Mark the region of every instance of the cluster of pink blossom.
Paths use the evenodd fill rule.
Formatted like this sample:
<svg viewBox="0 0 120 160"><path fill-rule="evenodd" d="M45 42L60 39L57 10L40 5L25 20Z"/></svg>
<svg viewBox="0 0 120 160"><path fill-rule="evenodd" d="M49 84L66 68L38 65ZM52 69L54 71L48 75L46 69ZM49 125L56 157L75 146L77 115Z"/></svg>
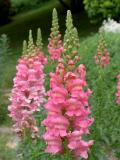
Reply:
<svg viewBox="0 0 120 160"><path fill-rule="evenodd" d="M110 54L107 49L105 40L104 36L104 32L105 31L101 30L99 32L99 42L98 46L97 53L94 57L95 61L95 63L99 65L104 68L105 67L108 65L109 65L110 61Z"/></svg>
<svg viewBox="0 0 120 160"><path fill-rule="evenodd" d="M61 33L60 35L59 29L58 18L56 9L54 7L53 11L52 24L50 38L47 40L49 40L48 49L50 55L52 60L58 60L60 58L63 51L63 46L61 38Z"/></svg>
<svg viewBox="0 0 120 160"><path fill-rule="evenodd" d="M95 55L94 59L95 57L95 60L96 64L100 65L102 67L106 67L110 62L110 56L109 52L105 49L104 48L104 53L100 52L102 51L97 51L99 52Z"/></svg>
<svg viewBox="0 0 120 160"><path fill-rule="evenodd" d="M71 151L71 152L75 157L79 157L79 156L85 159L89 158L88 157L88 153L89 147L93 144L93 140L87 141L83 140L83 135L85 135L89 134L89 127L93 123L93 119L91 118L90 117L90 106L88 102L88 99L91 94L91 90L87 88L87 84L85 79L86 75L85 65L81 64L79 65L75 71L70 71L70 68L73 68L74 62L73 64L71 59L68 63L69 63L69 71L67 71L68 68L66 68L64 62L60 60L56 69L56 73L50 73L50 90L48 93L49 98L47 103L44 108L48 111L48 115L46 119L42 122L45 127L46 125L46 131L43 137L47 144L46 152L54 154L60 153L64 153L63 145L67 139L67 146Z"/></svg>
<svg viewBox="0 0 120 160"><path fill-rule="evenodd" d="M55 39L49 38L48 50L50 54L52 60L58 60L60 58L63 51L63 47L62 42L60 39L61 35L60 34L57 36L53 38Z"/></svg>
<svg viewBox="0 0 120 160"><path fill-rule="evenodd" d="M45 76L43 72L44 64L46 64L47 60L43 54L41 53L40 53L33 56L23 56L23 57L19 59L17 67L16 66L17 71L16 76L14 79L14 85L12 90L12 94L10 99L11 101L11 103L9 107L10 115L15 123L14 126L15 131L21 136L23 135L24 131L24 129L29 129L30 133L31 132L32 137L33 136L38 132L38 128L36 126L36 122L33 116L33 114L35 111L39 111L39 106L45 101L44 97L45 93L44 82L44 78Z"/></svg>
<svg viewBox="0 0 120 160"><path fill-rule="evenodd" d="M119 104L120 106L120 73L117 77L118 81L117 88L117 94L116 92L117 100L117 104Z"/></svg>

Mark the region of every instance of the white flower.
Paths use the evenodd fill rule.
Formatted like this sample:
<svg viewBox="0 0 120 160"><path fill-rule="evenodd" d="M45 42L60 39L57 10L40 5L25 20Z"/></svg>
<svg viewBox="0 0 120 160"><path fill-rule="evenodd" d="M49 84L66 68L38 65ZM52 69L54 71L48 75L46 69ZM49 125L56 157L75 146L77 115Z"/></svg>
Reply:
<svg viewBox="0 0 120 160"><path fill-rule="evenodd" d="M104 20L102 26L99 28L102 29L106 32L120 33L120 23L119 23L112 19L108 18L108 20Z"/></svg>

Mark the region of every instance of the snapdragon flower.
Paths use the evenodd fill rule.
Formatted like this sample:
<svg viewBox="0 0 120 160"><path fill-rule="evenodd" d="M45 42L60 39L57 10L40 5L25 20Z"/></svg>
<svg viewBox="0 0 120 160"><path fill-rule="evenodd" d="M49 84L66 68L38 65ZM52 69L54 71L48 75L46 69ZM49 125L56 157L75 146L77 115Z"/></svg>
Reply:
<svg viewBox="0 0 120 160"><path fill-rule="evenodd" d="M17 70L16 75L13 81L14 83L12 91L12 94L10 99L11 103L8 108L10 117L13 119L14 123L14 128L15 132L17 132L19 136L23 136L25 130L29 131L33 139L36 135L37 137L38 130L37 126L36 121L33 115L34 113L39 111L40 109L40 105L42 105L45 101L45 94L44 81L45 75L43 70L44 66L47 62L47 60L43 53L38 47L39 46L34 46L32 38L32 34L30 30L29 42L28 47L27 49L26 42L24 42L24 48L23 55L18 61L18 65L17 63L16 70Z"/></svg>
<svg viewBox="0 0 120 160"><path fill-rule="evenodd" d="M93 145L93 140L87 140L89 141L84 140L83 136L90 134L89 127L93 124L94 119L90 117L91 112L91 108L89 102L89 96L93 93L88 87L86 80L86 70L85 65L81 64L76 67L76 63L78 63L81 58L77 55L78 53L79 43L77 31L73 26L70 11L68 11L67 16L67 28L66 33L64 39L64 58L61 57L58 61L57 67L55 72L50 72L50 89L47 94L48 96L48 102L44 106L47 111L47 117L43 120L42 124L46 127L46 131L43 137L47 144L45 151L51 154L66 154L65 148L67 147L68 150L70 150L71 156L76 159L79 157L86 159L88 158L88 152L91 145Z"/></svg>
<svg viewBox="0 0 120 160"><path fill-rule="evenodd" d="M50 37L48 40L49 40L48 49L50 56L52 60L58 60L61 56L61 55L63 52L63 46L61 38L61 33L60 35L58 21L57 13L56 9L53 9L53 14L52 25Z"/></svg>
<svg viewBox="0 0 120 160"><path fill-rule="evenodd" d="M100 31L99 40L98 49L97 50L97 54L95 54L94 59L96 64L102 67L103 68L109 65L110 61L110 54L107 49L106 46L105 39L104 38L103 31Z"/></svg>

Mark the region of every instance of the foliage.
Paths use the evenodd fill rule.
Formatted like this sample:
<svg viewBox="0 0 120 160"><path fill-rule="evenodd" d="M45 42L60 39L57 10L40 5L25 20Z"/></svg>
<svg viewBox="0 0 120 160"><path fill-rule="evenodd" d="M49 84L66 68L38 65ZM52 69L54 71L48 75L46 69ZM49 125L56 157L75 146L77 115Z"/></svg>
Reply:
<svg viewBox="0 0 120 160"><path fill-rule="evenodd" d="M10 0L0 0L0 24L4 24L4 23L8 22L10 14L10 10L11 4Z"/></svg>
<svg viewBox="0 0 120 160"><path fill-rule="evenodd" d="M0 28L0 34L5 33L8 35L12 43L12 46L18 51L15 51L20 53L19 54L20 56L21 50L21 46L23 39L27 39L27 34L29 29L32 29L34 34L36 33L36 30L39 26L41 29L42 33L44 42L47 43L48 39L47 39L50 32L51 22L51 15L53 7L58 8L58 11L62 13L60 15L59 13L60 31L64 33L65 25L64 21L65 17L63 11L61 11L59 3L56 0L52 0L52 4L51 1L47 2L46 5L43 5L39 8L33 11L28 11L30 12L20 14L15 16L13 21L9 24ZM97 31L98 29L98 24L94 25L90 23L88 18L86 14L83 12L73 15L74 19L74 23L77 28L80 35L80 38L90 35L91 31L93 33Z"/></svg>
<svg viewBox="0 0 120 160"><path fill-rule="evenodd" d="M99 0L101 1L95 0L84 0L85 8L88 13L89 16L92 20L92 22L96 22L96 21L104 19L109 17L112 18L118 19L120 14L120 1L118 0Z"/></svg>
<svg viewBox="0 0 120 160"><path fill-rule="evenodd" d="M11 14L17 14L21 12L27 11L32 9L37 8L43 4L45 2L49 0L36 0L32 1L26 0L11 0L12 3Z"/></svg>
<svg viewBox="0 0 120 160"><path fill-rule="evenodd" d="M117 106L115 97L116 87L116 77L119 72L119 64L120 60L119 53L119 33L118 35L110 33L105 36L107 43L107 48L110 53L111 58L110 65L102 71L99 67L96 67L93 57L95 53L98 40L98 36L91 37L85 40L81 45L80 53L82 54L81 57L81 61L86 64L88 70L87 74L88 72L87 78L91 87L93 91L93 98L92 103L91 101L93 107L92 109L93 117L95 118L95 122L91 129L92 135L92 137L95 141L95 145L94 145L92 150L91 155L97 159L101 159L101 158L105 159L107 152L107 154L111 153L117 155L120 159L120 152L118 148L120 148L120 136L119 131L120 133L119 124L120 120L119 113L120 115L120 110L119 106Z"/></svg>

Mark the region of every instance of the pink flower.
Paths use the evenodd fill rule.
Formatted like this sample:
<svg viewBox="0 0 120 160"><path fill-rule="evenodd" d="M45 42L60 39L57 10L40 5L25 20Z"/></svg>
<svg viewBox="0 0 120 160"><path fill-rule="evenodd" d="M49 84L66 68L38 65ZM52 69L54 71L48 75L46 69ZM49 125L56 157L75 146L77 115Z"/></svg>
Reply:
<svg viewBox="0 0 120 160"><path fill-rule="evenodd" d="M48 49L52 60L56 60L60 59L61 55L63 51L63 47L61 46L56 46L60 48L53 48L52 44L51 46L49 45L48 44Z"/></svg>
<svg viewBox="0 0 120 160"><path fill-rule="evenodd" d="M64 103L66 98L67 98L68 93L67 90L61 87L55 87L54 89L49 91L48 94L48 95L53 101L55 105L56 103L59 104L60 103Z"/></svg>
<svg viewBox="0 0 120 160"><path fill-rule="evenodd" d="M83 118L84 117L89 115L90 113L90 108L89 107L85 108L84 109L84 105L79 101L75 101L77 100L75 98L71 98L67 100L67 108L66 106L67 109L66 114L70 117L79 117L79 116Z"/></svg>
<svg viewBox="0 0 120 160"><path fill-rule="evenodd" d="M51 115L46 118L43 122L43 125L47 126L50 130L51 127L51 131L54 129L56 135L58 135L62 137L66 136L67 135L67 131L69 124L68 119L63 116L59 114L55 114L57 115L52 115L51 117Z"/></svg>
<svg viewBox="0 0 120 160"><path fill-rule="evenodd" d="M49 115L55 115L60 114L61 115L62 114L62 110L64 107L64 106L60 104L62 103L56 104L55 104L53 100L49 100L49 101L46 105L45 103L45 107L44 105L45 109L49 112Z"/></svg>
<svg viewBox="0 0 120 160"><path fill-rule="evenodd" d="M68 139L69 143L68 144L68 148L69 148L73 151L75 156L78 157L80 156L81 157L85 159L86 159L88 158L88 154L89 148L92 144L93 146L93 141L92 140L87 142L83 140L82 139L82 132L78 131L74 131L74 132L68 134Z"/></svg>
<svg viewBox="0 0 120 160"><path fill-rule="evenodd" d="M54 88L58 86L61 87L63 86L62 82L62 78L59 74L55 73L52 73L51 71L50 76L50 88ZM60 70L59 69L59 71L60 71Z"/></svg>
<svg viewBox="0 0 120 160"><path fill-rule="evenodd" d="M38 130L36 126L36 122L33 116L33 113L37 111L39 111L40 108L39 108L45 101L45 97L44 99L45 94L44 81L44 76L45 76L43 71L44 67L43 65L46 63L46 59L43 55L39 54L41 55L37 55L30 57L23 57L19 59L17 67L16 66L17 71L16 76L14 79L14 85L12 90L12 94L11 99L10 97L11 103L9 107L8 107L10 114L10 118L11 116L14 122L15 122L14 127L15 131L19 132L18 134L22 136L24 129L26 129L26 128L30 130L32 137Z"/></svg>
<svg viewBox="0 0 120 160"><path fill-rule="evenodd" d="M48 153L56 154L62 151L62 141L60 137L61 136L56 136L55 132L47 131L44 135L43 137L44 139L47 143L47 147L45 151Z"/></svg>
<svg viewBox="0 0 120 160"><path fill-rule="evenodd" d="M95 63L101 66L102 67L106 67L110 62L110 56L109 52L105 49L103 53L102 52L98 52L94 57L95 61Z"/></svg>
<svg viewBox="0 0 120 160"><path fill-rule="evenodd" d="M117 86L117 91L116 95L117 99L117 104L120 105L120 75L117 76L118 81Z"/></svg>
<svg viewBox="0 0 120 160"><path fill-rule="evenodd" d="M85 112L84 110L83 113L85 113L84 115L82 114L79 116L75 118L74 123L74 128L77 130L79 130L85 134L89 134L89 126L91 126L94 120L95 119L85 118L89 115L87 113L90 113L87 111Z"/></svg>
<svg viewBox="0 0 120 160"><path fill-rule="evenodd" d="M84 65L82 64L81 64L77 67L76 72L77 73L79 78L84 80L85 81L86 74L86 70Z"/></svg>
<svg viewBox="0 0 120 160"><path fill-rule="evenodd" d="M61 38L61 35L58 30L58 28L60 27L56 26L56 23L51 25L54 25L52 27L54 28L51 29L52 31L50 35L50 39L49 37L48 41L49 39L48 50L52 60L59 60L61 56L61 54L62 54L64 50Z"/></svg>
<svg viewBox="0 0 120 160"><path fill-rule="evenodd" d="M44 139L46 140L47 144L46 152L54 154L60 153L63 149L64 139L68 138L68 147L73 153L75 157L81 157L87 159L88 155L89 148L93 143L93 141L84 141L83 139L83 135L86 135L90 133L89 128L92 124L94 120L91 118L89 118L90 113L90 108L89 104L88 99L92 92L87 86L86 79L85 81L86 73L85 66L81 64L78 67L75 71L66 71L63 63L59 61L59 63L57 67L56 68L56 72L49 75L51 76L50 83L50 91L48 92L48 96L49 98L47 104L45 104L45 108L48 112L47 118L42 122L43 124L46 128L46 132L44 135ZM49 138L50 136L50 141L45 138L46 134ZM62 72L61 73L58 69L59 66L60 68ZM84 87L86 87L86 90L84 90ZM73 65L72 61L71 62Z"/></svg>

